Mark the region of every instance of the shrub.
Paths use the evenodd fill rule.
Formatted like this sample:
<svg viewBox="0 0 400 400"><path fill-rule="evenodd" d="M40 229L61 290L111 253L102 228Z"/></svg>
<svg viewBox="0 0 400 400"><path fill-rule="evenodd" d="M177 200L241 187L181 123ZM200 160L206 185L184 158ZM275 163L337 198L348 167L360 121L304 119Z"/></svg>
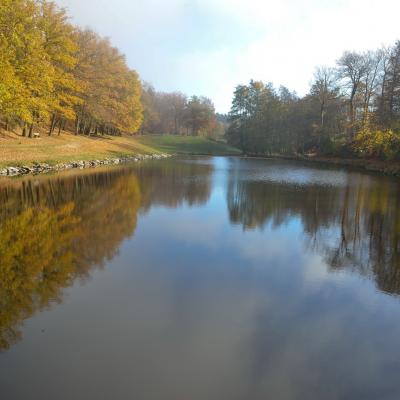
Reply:
<svg viewBox="0 0 400 400"><path fill-rule="evenodd" d="M399 151L400 147L400 133L390 130L372 130L369 128L363 128L356 136L354 142L354 148L359 155L366 157L374 157L391 160L399 157L400 155Z"/></svg>

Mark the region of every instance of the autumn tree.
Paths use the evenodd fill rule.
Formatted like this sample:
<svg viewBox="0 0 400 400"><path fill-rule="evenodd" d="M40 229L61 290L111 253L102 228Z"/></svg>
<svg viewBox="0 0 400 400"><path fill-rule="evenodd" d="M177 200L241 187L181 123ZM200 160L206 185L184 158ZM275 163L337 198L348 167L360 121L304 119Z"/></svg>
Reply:
<svg viewBox="0 0 400 400"><path fill-rule="evenodd" d="M209 132L214 128L216 123L214 106L211 100L205 97L192 96L189 100L186 106L185 115L185 124L189 132L193 135L207 134Z"/></svg>
<svg viewBox="0 0 400 400"><path fill-rule="evenodd" d="M34 123L46 120L49 115L51 101L54 88L54 69L49 56L45 49L44 44L45 39L40 27L42 19L41 4L36 1L22 0L3 0L0 6L0 48L2 49L0 58L1 70L5 72L5 79L1 81L0 96L0 113L5 120L14 122L21 121L24 126L24 135L27 131L29 125L29 135L32 136Z"/></svg>
<svg viewBox="0 0 400 400"><path fill-rule="evenodd" d="M152 129L147 131L152 133L167 134L183 134L185 113L187 102L187 96L179 92L157 92L153 91L153 96L152 111L156 116Z"/></svg>
<svg viewBox="0 0 400 400"><path fill-rule="evenodd" d="M50 136L58 123L60 132L65 120L71 120L75 117L74 106L80 103L78 95L80 89L79 82L75 79L74 72L77 62L78 45L75 40L76 38L73 26L68 22L68 18L65 10L59 8L52 2L41 1L40 6L40 11L41 15L39 28L43 35L44 41L43 46L51 63L53 74L52 78L54 82L52 94L49 105L49 109L51 116L49 134Z"/></svg>
<svg viewBox="0 0 400 400"><path fill-rule="evenodd" d="M10 125L22 125L24 135L32 136L34 124L49 125L49 134L52 134L58 124L59 133L63 127L75 120L76 132L88 134L97 133L121 134L121 132L134 133L138 131L142 122L141 85L137 73L128 67L123 55L105 39L90 31L80 31L69 22L66 12L51 1L43 0L3 0L0 4L0 66L2 73L0 84L0 117L7 130Z"/></svg>
<svg viewBox="0 0 400 400"><path fill-rule="evenodd" d="M80 96L80 102L75 109L76 115L75 132L89 135L93 133L121 134L121 132L134 133L138 131L141 125L143 116L143 110L141 102L141 85L137 73L129 69L126 64L125 58L116 48L112 47L109 41L100 37L90 30L78 31L78 41L79 49L77 66L74 73L82 89Z"/></svg>

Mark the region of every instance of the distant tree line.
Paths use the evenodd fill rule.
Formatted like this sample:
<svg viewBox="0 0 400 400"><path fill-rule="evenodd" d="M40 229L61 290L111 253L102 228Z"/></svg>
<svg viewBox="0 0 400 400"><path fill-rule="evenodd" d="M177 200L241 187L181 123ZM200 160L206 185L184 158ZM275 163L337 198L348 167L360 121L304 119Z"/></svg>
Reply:
<svg viewBox="0 0 400 400"><path fill-rule="evenodd" d="M123 133L144 133L208 134L214 131L217 125L213 103L209 99L195 96L188 98L180 93L158 93L146 84L143 91L138 74L128 67L124 56L106 39L87 29L81 29L71 24L65 10L57 6L53 1L41 0L0 0L0 122L5 130L19 130L23 136L33 137L36 128L47 129L48 134L59 133L65 129L81 135L119 135Z"/></svg>
<svg viewBox="0 0 400 400"><path fill-rule="evenodd" d="M227 134L228 142L241 148L244 152L256 154L278 154L315 153L345 156L357 156L393 159L400 157L400 41L393 46L363 53L345 51L334 68L320 67L316 69L309 93L302 97L284 87L276 89L270 84L252 80L248 85L240 85L236 87L229 116L230 124Z"/></svg>
<svg viewBox="0 0 400 400"><path fill-rule="evenodd" d="M189 98L184 94L180 92L157 92L150 84L143 84L142 101L144 112L144 121L141 128L142 133L190 135L223 136L225 131L222 123L218 120L213 103L210 99L203 97L193 96Z"/></svg>

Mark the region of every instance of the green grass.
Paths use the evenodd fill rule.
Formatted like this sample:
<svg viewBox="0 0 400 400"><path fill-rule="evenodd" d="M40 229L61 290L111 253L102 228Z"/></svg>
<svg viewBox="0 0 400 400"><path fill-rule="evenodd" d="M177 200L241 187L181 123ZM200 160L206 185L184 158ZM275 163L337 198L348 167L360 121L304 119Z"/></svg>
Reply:
<svg viewBox="0 0 400 400"><path fill-rule="evenodd" d="M195 136L160 135L145 135L136 138L136 140L140 143L155 149L161 152L172 154L182 154L205 155L238 155L242 153L239 150L224 143L214 141L203 137Z"/></svg>
<svg viewBox="0 0 400 400"><path fill-rule="evenodd" d="M30 139L14 134L0 136L0 167L29 165L35 162L54 164L64 162L110 158L114 158L139 154L148 154L160 152L172 154L219 155L233 155L240 154L240 151L225 144L213 141L203 137L163 135L150 135L134 137L130 136L114 137L98 137L76 136L65 131L61 136L48 136L44 133L39 139Z"/></svg>

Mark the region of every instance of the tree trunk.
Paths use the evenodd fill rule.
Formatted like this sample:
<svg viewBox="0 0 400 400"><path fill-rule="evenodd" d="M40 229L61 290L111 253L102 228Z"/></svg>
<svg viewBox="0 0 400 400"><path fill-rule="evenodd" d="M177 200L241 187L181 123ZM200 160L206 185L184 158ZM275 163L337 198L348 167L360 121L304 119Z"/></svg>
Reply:
<svg viewBox="0 0 400 400"><path fill-rule="evenodd" d="M350 134L351 138L353 138L355 131L354 127L355 119L355 114L354 101L357 91L358 87L358 83L357 82L353 82L352 90L350 96L349 103L349 107L350 127Z"/></svg>
<svg viewBox="0 0 400 400"><path fill-rule="evenodd" d="M80 123L79 118L80 117L76 116L75 127L75 135L78 135L79 125Z"/></svg>
<svg viewBox="0 0 400 400"><path fill-rule="evenodd" d="M350 126L350 136L353 137L354 133L354 123L355 119L354 112L354 102L353 104L354 99L352 96L350 99L349 108Z"/></svg>
<svg viewBox="0 0 400 400"><path fill-rule="evenodd" d="M33 137L33 133L34 123L31 123L29 130L29 138L32 138Z"/></svg>
<svg viewBox="0 0 400 400"><path fill-rule="evenodd" d="M175 127L175 133L177 136L178 132L178 128L177 117L175 113L174 123Z"/></svg>
<svg viewBox="0 0 400 400"><path fill-rule="evenodd" d="M390 85L389 106L389 119L391 123L393 119L394 109L394 105L395 87L397 82L398 68L399 67L398 63L398 59L396 56L396 60L393 67L392 77L392 81Z"/></svg>
<svg viewBox="0 0 400 400"><path fill-rule="evenodd" d="M52 132L53 133L56 122L56 117L55 112L52 116L50 127L48 135L51 136Z"/></svg>
<svg viewBox="0 0 400 400"><path fill-rule="evenodd" d="M86 133L86 120L84 120L83 125L81 127L81 132L84 136Z"/></svg>
<svg viewBox="0 0 400 400"><path fill-rule="evenodd" d="M63 121L61 118L59 124L58 136L60 136L61 132L62 129Z"/></svg>

